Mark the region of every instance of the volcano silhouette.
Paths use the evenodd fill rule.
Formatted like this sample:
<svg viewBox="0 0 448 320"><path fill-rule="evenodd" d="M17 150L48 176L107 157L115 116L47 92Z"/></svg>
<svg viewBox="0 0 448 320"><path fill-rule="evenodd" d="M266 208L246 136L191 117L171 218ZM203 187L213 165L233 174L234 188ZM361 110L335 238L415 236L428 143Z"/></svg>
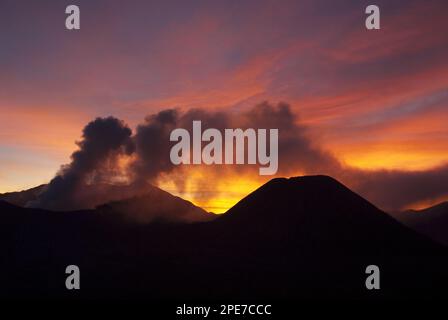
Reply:
<svg viewBox="0 0 448 320"><path fill-rule="evenodd" d="M242 229L244 234L259 237L282 239L288 242L294 242L299 246L310 248L310 245L320 245L322 250L326 248L352 252L364 253L368 250L378 251L378 253L404 253L430 249L433 245L425 238L417 235L409 229L404 227L388 215L331 177L325 176L306 176L287 179L283 178L274 179L269 182L245 198L228 211L221 219L220 223L227 224L234 230Z"/></svg>
<svg viewBox="0 0 448 320"><path fill-rule="evenodd" d="M80 267L82 275L82 288L76 298L200 299L262 299L271 298L283 300L337 298L375 299L388 298L443 297L447 283L448 254L446 248L407 228L332 178L325 176L311 176L286 179L273 179L243 199L225 214L212 221L189 224L158 221L148 224L123 224L112 215L99 209L64 213L21 208L0 202L2 219L9 217L7 225L2 225L1 249L7 253L3 273L8 275L3 284L2 294L17 297L73 298L73 294L64 288L65 267L73 263ZM366 266L374 264L381 269L381 290L373 292L365 288Z"/></svg>

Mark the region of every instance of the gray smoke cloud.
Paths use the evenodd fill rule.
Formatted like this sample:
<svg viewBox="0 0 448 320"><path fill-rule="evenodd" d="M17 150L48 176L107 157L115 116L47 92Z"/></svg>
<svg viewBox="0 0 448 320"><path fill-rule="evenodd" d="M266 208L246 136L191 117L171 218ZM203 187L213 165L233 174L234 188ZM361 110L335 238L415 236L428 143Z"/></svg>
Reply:
<svg viewBox="0 0 448 320"><path fill-rule="evenodd" d="M134 135L124 122L115 118L99 118L91 122L84 128L82 141L78 143L80 150L73 153L72 163L63 167L44 192L33 206L59 210L93 207L109 201L134 195L137 191L145 188L149 184L156 184L160 177L169 177L182 193L191 173L190 166L176 166L171 163L169 155L174 142L170 142L170 132L176 128L184 128L191 132L193 120L202 120L202 129L215 128L222 131L227 128L279 129L279 166L277 176L288 176L302 174L325 174L333 176L383 209L390 210L400 209L412 203L431 199L448 194L448 165L430 170L415 172L392 170L363 171L342 165L333 155L314 144L306 126L302 125L299 118L286 103L273 104L263 102L245 111L238 113L192 109L184 112L174 109L168 109L147 117L144 122L137 127ZM204 197L217 196L219 191L217 187L224 176L239 174L258 175L258 165L221 165L210 166L202 165L201 169L204 173L203 177L195 180L198 196L203 192ZM116 160L121 155L132 156L133 160L127 168L130 179L128 186L113 186L110 181L116 166Z"/></svg>
<svg viewBox="0 0 448 320"><path fill-rule="evenodd" d="M176 167L171 162L169 156L170 150L174 143L169 141L171 131L176 128L184 128L191 132L193 120L201 120L203 131L209 128L214 128L223 132L227 128L240 128L245 129L250 128L261 129L279 128L279 174L287 174L298 168L309 173L322 173L323 167L327 173L330 168L340 167L338 161L329 153L321 150L312 144L305 127L299 124L297 118L286 103L280 103L276 105L272 105L267 102L263 102L246 111L239 114L234 114L222 112L213 112L200 109L193 109L181 114L176 110L166 110L147 118L144 124L138 126L135 138L136 151L138 158L136 165L138 176L150 179L156 178L159 174L173 171ZM232 170L258 170L258 165L233 166ZM215 169L220 170L216 165Z"/></svg>
<svg viewBox="0 0 448 320"><path fill-rule="evenodd" d="M146 117L145 122L137 127L136 133L134 137L136 160L132 166L132 170L135 174L134 178L137 183L144 183L149 180L151 182L155 180L160 173L169 172L174 168L170 161L169 156L171 145L169 139L170 133L179 125L179 115L177 110L170 109L159 112L158 114Z"/></svg>
<svg viewBox="0 0 448 320"><path fill-rule="evenodd" d="M51 180L46 189L39 197L37 201L30 203L29 206L57 210L67 210L80 209L89 207L89 202L94 200L93 198L100 196L95 191L99 189L98 186L103 185L109 174L108 169L108 165L112 165L119 154L129 154L133 152L133 143L131 139L132 132L130 128L125 125L123 121L112 117L106 118L98 118L91 122L84 128L81 141L76 143L80 149L74 152L71 157L72 161L69 165L63 166L55 177Z"/></svg>
<svg viewBox="0 0 448 320"><path fill-rule="evenodd" d="M167 110L147 119L147 123L140 127L142 135L137 144L143 146L153 137L159 142L147 148L139 147L139 158L143 160L140 164L149 172L151 177L155 178L162 173L172 173L172 178L176 179L179 190L183 190L183 185L188 179L189 171L172 165L169 159L169 151L172 145L169 141L169 134L173 128L185 128L191 132L192 120L202 120L203 129L214 128L221 130L228 128L279 128L279 165L278 176L287 176L300 174L326 174L336 178L381 208L388 211L397 211L417 202L426 201L448 195L448 165L422 171L382 170L360 170L341 164L333 155L314 144L306 126L302 125L297 115L293 112L288 104L284 103L273 105L267 102L263 102L239 114L233 114L229 112L212 112L201 109L194 109L181 114L175 110ZM212 180L218 185L220 177L237 172L250 172L256 174L257 166L214 166L213 170L208 170L202 181L197 179L198 186L206 187ZM217 195L209 190L203 196Z"/></svg>

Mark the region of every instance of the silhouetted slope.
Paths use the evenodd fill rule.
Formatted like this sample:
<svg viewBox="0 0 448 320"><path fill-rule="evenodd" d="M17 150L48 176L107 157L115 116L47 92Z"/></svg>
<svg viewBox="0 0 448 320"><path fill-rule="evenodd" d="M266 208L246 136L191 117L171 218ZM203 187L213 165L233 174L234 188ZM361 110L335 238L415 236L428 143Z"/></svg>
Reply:
<svg viewBox="0 0 448 320"><path fill-rule="evenodd" d="M78 205L73 208L66 208L61 211L88 210L97 207L97 211L128 222L147 223L157 220L173 222L190 222L209 221L214 219L215 215L211 214L189 202L179 197L174 196L167 192L157 187L150 184L142 185L126 185L96 184L95 187L84 186L83 192L79 192L81 198ZM0 199L14 205L23 207L27 206L39 208L38 195L44 191L47 185L40 185L40 186L22 191L0 194Z"/></svg>
<svg viewBox="0 0 448 320"><path fill-rule="evenodd" d="M341 250L352 250L361 252L367 249L393 253L394 254L411 250L420 249L424 250L432 248L433 244L425 238L417 235L413 232L334 179L327 176L306 176L287 179L283 178L274 179L243 199L227 212L221 219L223 223L232 225L232 230L241 225L245 232L257 233L262 236L286 237L290 235L301 243L311 240L323 246L341 244Z"/></svg>
<svg viewBox="0 0 448 320"><path fill-rule="evenodd" d="M96 183L92 185L85 185L79 186L73 190L73 194L68 197L67 201L62 203L56 199L52 199L53 194L46 194L44 191L35 201L27 202L27 207L39 208L56 211L69 211L93 209L104 204L116 201L121 201L135 197L154 193L160 191L160 189L148 183L142 184L122 184L100 183ZM44 197L45 201L41 202Z"/></svg>
<svg viewBox="0 0 448 320"><path fill-rule="evenodd" d="M187 224L159 222L138 225L126 223L104 210L69 212L53 212L2 205L0 218L9 220L6 234L2 224L0 250L4 251L1 275L8 275L2 279L0 294L9 297L107 298L182 299L239 299L355 298L359 299L444 297L447 284L447 253L444 248L403 226L333 179L324 176L274 179L243 199L223 216L210 222ZM75 293L67 291L64 286L65 266L76 263L82 270L82 290ZM364 283L366 278L365 269L370 264L379 265L381 272L381 290L376 292L366 290Z"/></svg>
<svg viewBox="0 0 448 320"><path fill-rule="evenodd" d="M422 210L410 210L402 212L397 215L397 219L407 226L420 233L425 235L438 242L448 245L448 202L444 202Z"/></svg>
<svg viewBox="0 0 448 320"><path fill-rule="evenodd" d="M213 220L216 216L179 197L174 196L167 192L155 187L141 195L124 200L111 202L98 207L97 210L106 214L121 215L123 219L129 222L142 223L148 223L153 221L178 222L183 222L187 223L192 222L208 221Z"/></svg>
<svg viewBox="0 0 448 320"><path fill-rule="evenodd" d="M0 194L0 200L6 201L12 204L19 206L25 206L28 202L33 201L35 201L40 193L45 189L47 185L45 184L39 186L25 190L15 192L11 192Z"/></svg>

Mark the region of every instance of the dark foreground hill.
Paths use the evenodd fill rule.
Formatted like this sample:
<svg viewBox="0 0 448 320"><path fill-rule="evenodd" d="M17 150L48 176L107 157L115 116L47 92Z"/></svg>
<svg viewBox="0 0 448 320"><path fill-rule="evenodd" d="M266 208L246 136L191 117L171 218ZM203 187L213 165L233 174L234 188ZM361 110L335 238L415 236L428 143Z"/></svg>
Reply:
<svg viewBox="0 0 448 320"><path fill-rule="evenodd" d="M405 227L330 177L315 176L272 180L242 200L224 215L214 221L191 224L158 222L147 224L126 223L107 211L95 210L62 213L20 208L0 202L1 219L6 223L1 224L2 276L1 294L8 297L76 298L203 299L257 299L344 298L367 299L390 298L424 298L445 297L448 261L446 249ZM77 264L81 270L81 290L74 292L65 289L65 266ZM370 264L379 265L381 272L381 291L370 291L365 288L365 268Z"/></svg>
<svg viewBox="0 0 448 320"><path fill-rule="evenodd" d="M448 202L444 202L422 210L410 210L402 212L397 215L397 219L407 226L429 237L434 240L448 246Z"/></svg>

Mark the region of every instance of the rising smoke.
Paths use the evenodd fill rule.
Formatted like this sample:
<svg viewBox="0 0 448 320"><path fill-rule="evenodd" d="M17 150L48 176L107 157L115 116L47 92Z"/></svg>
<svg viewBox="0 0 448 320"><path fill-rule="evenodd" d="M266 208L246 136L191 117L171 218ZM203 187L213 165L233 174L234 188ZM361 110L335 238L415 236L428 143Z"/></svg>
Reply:
<svg viewBox="0 0 448 320"><path fill-rule="evenodd" d="M91 122L84 128L81 141L77 142L79 149L71 155L72 163L61 167L55 178L51 180L46 189L39 197L37 201L30 203L29 206L57 210L69 210L86 208L91 204L90 201L97 196L101 187L108 183L108 178L115 167L119 156L123 154L131 154L133 151L133 142L131 138L132 132L130 128L122 121L112 117L106 118L98 118Z"/></svg>
<svg viewBox="0 0 448 320"><path fill-rule="evenodd" d="M93 207L109 201L131 196L146 189L148 184L157 184L159 178L171 179L181 193L191 177L190 166L173 166L168 155L173 144L169 138L171 131L176 128L191 130L193 120L202 120L203 129L214 128L221 130L228 128L279 128L279 168L277 176L289 176L303 174L325 174L333 176L384 209L395 210L416 202L448 194L448 187L443 181L448 181L448 166L420 172L392 171L365 171L344 166L331 154L314 145L307 129L286 102L275 105L264 102L244 112L236 114L229 112L192 109L184 113L174 109L168 109L147 117L144 122L137 127L134 135L129 127L122 121L112 117L106 118L98 118L87 125L83 131L82 139L78 144L79 150L73 153L71 163L63 167L49 184L46 190L32 206L58 210L68 210ZM195 184L200 188L207 185L207 196L217 196L219 191L218 186L223 177L245 174L259 177L257 167L253 165L208 166L202 165L205 174L201 178L196 177ZM127 187L118 186L113 177L126 171ZM118 168L119 159L127 158L127 166Z"/></svg>

